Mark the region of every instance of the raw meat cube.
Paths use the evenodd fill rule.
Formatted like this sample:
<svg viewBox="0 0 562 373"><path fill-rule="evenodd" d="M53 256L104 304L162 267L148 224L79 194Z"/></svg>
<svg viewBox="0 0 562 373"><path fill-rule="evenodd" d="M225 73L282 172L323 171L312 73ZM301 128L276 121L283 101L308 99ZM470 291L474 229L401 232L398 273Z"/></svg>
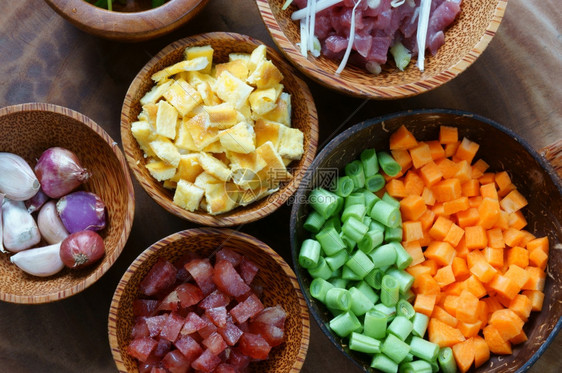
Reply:
<svg viewBox="0 0 562 373"><path fill-rule="evenodd" d="M204 339L211 335L213 332L217 331L217 328L208 317L204 314L201 318L206 324L204 327L198 330L198 334Z"/></svg>
<svg viewBox="0 0 562 373"><path fill-rule="evenodd" d="M232 348L230 352L230 354L227 360L227 363L235 367L238 371L242 371L247 368L251 360L252 359L248 356L244 355L238 348Z"/></svg>
<svg viewBox="0 0 562 373"><path fill-rule="evenodd" d="M201 371L205 373L210 373L221 363L221 359L217 356L213 354L210 350L205 350L191 365L192 368Z"/></svg>
<svg viewBox="0 0 562 373"><path fill-rule="evenodd" d="M217 288L216 287L212 279L213 272L213 268L209 260L210 259L195 259L186 264L185 263L185 268L193 278L205 296Z"/></svg>
<svg viewBox="0 0 562 373"><path fill-rule="evenodd" d="M225 307L214 307L216 308L211 308L206 310L205 313L212 322L218 327L224 327L226 323L227 319L227 312Z"/></svg>
<svg viewBox="0 0 562 373"><path fill-rule="evenodd" d="M267 359L268 356L271 349L271 347L263 337L259 335L250 333L244 333L240 339L239 344L240 352L254 359L261 360Z"/></svg>
<svg viewBox="0 0 562 373"><path fill-rule="evenodd" d="M253 321L249 323L249 329L251 333L260 335L267 341L270 346L274 347L284 342L284 331L280 328L276 327L275 325L267 324L259 322L253 322Z"/></svg>
<svg viewBox="0 0 562 373"><path fill-rule="evenodd" d="M242 335L243 331L230 321L227 321L225 326L218 328L217 332L222 336L226 343L230 346L234 346Z"/></svg>
<svg viewBox="0 0 562 373"><path fill-rule="evenodd" d="M161 337L166 339L171 342L173 342L177 339L178 335L183 327L185 322L184 318L180 315L174 312L172 312L168 317L160 333Z"/></svg>
<svg viewBox="0 0 562 373"><path fill-rule="evenodd" d="M156 309L158 305L158 301L156 300L136 299L133 303L133 315L136 316L151 316Z"/></svg>
<svg viewBox="0 0 562 373"><path fill-rule="evenodd" d="M177 349L192 363L203 351L203 350L197 341L190 336L182 336L174 343Z"/></svg>
<svg viewBox="0 0 562 373"><path fill-rule="evenodd" d="M214 332L211 334L206 338L202 341L202 344L208 348L213 354L218 355L227 348L227 344L226 343L220 334L216 332Z"/></svg>
<svg viewBox="0 0 562 373"><path fill-rule="evenodd" d="M167 315L156 315L158 316L154 316L146 318L145 321L146 323L151 337L155 337L159 335L166 321L167 317Z"/></svg>
<svg viewBox="0 0 562 373"><path fill-rule="evenodd" d="M230 262L235 266L236 266L240 263L242 259L242 255L239 254L228 248L222 248L221 250L216 253L216 260L217 264L220 260L226 260Z"/></svg>
<svg viewBox="0 0 562 373"><path fill-rule="evenodd" d="M263 305L256 295L252 294L242 302L237 305L231 309L230 313L234 320L238 323L243 323L251 317L255 316L264 309Z"/></svg>
<svg viewBox="0 0 562 373"><path fill-rule="evenodd" d="M190 368L189 362L185 356L178 350L174 350L167 353L165 357L162 360L162 365L171 373L186 373Z"/></svg>
<svg viewBox="0 0 562 373"><path fill-rule="evenodd" d="M259 269L259 267L253 262L243 257L242 261L240 263L239 270L241 277L242 277L246 284L250 285L252 282Z"/></svg>
<svg viewBox="0 0 562 373"><path fill-rule="evenodd" d="M215 369L215 373L238 373L238 370L232 365L224 363L222 363Z"/></svg>
<svg viewBox="0 0 562 373"><path fill-rule="evenodd" d="M170 351L172 344L167 340L162 338L158 338L158 343L152 354L153 356L154 357L160 359L164 356Z"/></svg>
<svg viewBox="0 0 562 373"><path fill-rule="evenodd" d="M195 285L190 283L183 283L178 286L175 290L177 293L182 308L187 308L200 302L203 298L203 294L201 290Z"/></svg>
<svg viewBox="0 0 562 373"><path fill-rule="evenodd" d="M226 307L230 303L231 299L229 296L217 289L208 295L199 303L199 307L203 309L215 308L216 307Z"/></svg>
<svg viewBox="0 0 562 373"><path fill-rule="evenodd" d="M144 317L140 317L142 318L138 318L135 324L132 329L131 334L132 338L134 339L144 337L148 337L150 336L150 332L148 328Z"/></svg>
<svg viewBox="0 0 562 373"><path fill-rule="evenodd" d="M166 369L158 367L152 367L152 370L151 368L150 373L167 373L166 370Z"/></svg>
<svg viewBox="0 0 562 373"><path fill-rule="evenodd" d="M144 279L140 282L140 289L142 293L148 296L154 295L170 287L175 283L177 270L173 265L164 259L161 259L156 262Z"/></svg>
<svg viewBox="0 0 562 373"><path fill-rule="evenodd" d="M221 260L215 265L215 269L213 275L213 280L220 290L228 295L236 297L240 296L248 292L250 288L244 281L237 272L231 262L225 260Z"/></svg>
<svg viewBox="0 0 562 373"><path fill-rule="evenodd" d="M185 320L184 325L181 331L181 335L189 335L196 332L207 325L207 322L206 322L199 317L196 313L192 312L190 312L187 316Z"/></svg>
<svg viewBox="0 0 562 373"><path fill-rule="evenodd" d="M127 349L128 354L142 362L145 362L156 347L158 343L157 341L149 337L143 337L132 340Z"/></svg>
<svg viewBox="0 0 562 373"><path fill-rule="evenodd" d="M277 305L273 307L268 307L263 310L253 318L253 321L259 322L267 324L273 325L284 330L284 326L287 314L281 305Z"/></svg>

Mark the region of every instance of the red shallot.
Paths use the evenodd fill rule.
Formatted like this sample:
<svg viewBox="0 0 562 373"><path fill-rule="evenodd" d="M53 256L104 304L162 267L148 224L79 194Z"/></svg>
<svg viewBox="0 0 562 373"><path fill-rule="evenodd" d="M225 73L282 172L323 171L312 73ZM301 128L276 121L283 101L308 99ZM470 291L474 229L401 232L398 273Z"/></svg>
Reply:
<svg viewBox="0 0 562 373"><path fill-rule="evenodd" d="M105 205L98 195L91 192L81 191L77 191L64 196L60 198L56 205L57 211L67 231L72 234L84 230L88 230L97 231L102 229L106 226L105 211Z"/></svg>
<svg viewBox="0 0 562 373"><path fill-rule="evenodd" d="M76 269L90 265L102 258L105 253L105 247L103 239L98 233L88 230L84 230L70 235L62 241L60 249L60 258L67 267Z"/></svg>
<svg viewBox="0 0 562 373"><path fill-rule="evenodd" d="M35 167L35 172L41 184L43 190L50 198L58 198L69 193L81 184L87 181L90 176L90 174L81 164L76 154L67 149L59 147L53 147L44 151L38 161Z"/></svg>

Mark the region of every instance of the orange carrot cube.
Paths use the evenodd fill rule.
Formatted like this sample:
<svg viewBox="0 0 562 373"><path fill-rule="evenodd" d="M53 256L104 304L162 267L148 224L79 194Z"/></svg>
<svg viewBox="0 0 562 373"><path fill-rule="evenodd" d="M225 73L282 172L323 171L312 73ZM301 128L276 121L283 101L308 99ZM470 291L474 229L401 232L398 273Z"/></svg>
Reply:
<svg viewBox="0 0 562 373"><path fill-rule="evenodd" d="M431 275L427 274L423 274L416 278L415 283L416 286L414 288L419 296L421 294L431 296L435 296L437 297L440 293L440 287L436 281Z"/></svg>
<svg viewBox="0 0 562 373"><path fill-rule="evenodd" d="M492 228L499 218L500 212L500 206L498 200L487 197L483 197L483 200L478 208L479 216L480 216L479 220L478 225L482 226L484 229L488 229Z"/></svg>
<svg viewBox="0 0 562 373"><path fill-rule="evenodd" d="M443 240L446 242L450 243L451 245L455 247L457 246L464 235L464 229L461 228L457 225L453 223L449 229L448 233L447 234Z"/></svg>
<svg viewBox="0 0 562 373"><path fill-rule="evenodd" d="M440 287L442 288L446 286L455 282L455 277L452 270L452 266L451 265L447 265L440 268L439 268L434 276L434 278L437 282Z"/></svg>
<svg viewBox="0 0 562 373"><path fill-rule="evenodd" d="M457 281L462 281L466 279L471 275L468 269L467 265L466 260L460 257L456 256L453 260L452 264L451 264L454 276Z"/></svg>
<svg viewBox="0 0 562 373"><path fill-rule="evenodd" d="M515 246L515 247L508 249L507 252L506 265L510 265L514 264L524 269L529 265L529 257L528 250L519 246Z"/></svg>
<svg viewBox="0 0 562 373"><path fill-rule="evenodd" d="M410 241L408 242L402 242L402 245L406 251L412 258L412 262L409 267L415 266L425 261L425 259L422 248L418 241Z"/></svg>
<svg viewBox="0 0 562 373"><path fill-rule="evenodd" d="M420 221L405 221L402 228L403 230L403 237L404 241L408 242L413 241L417 241L423 238L423 234L422 225Z"/></svg>
<svg viewBox="0 0 562 373"><path fill-rule="evenodd" d="M487 236L485 230L482 226L469 226L464 228L465 234L466 245L469 250L482 249L487 246Z"/></svg>
<svg viewBox="0 0 562 373"><path fill-rule="evenodd" d="M473 294L470 291L466 290L460 293L460 295L457 301L457 305L456 318L460 321L467 322L471 323L476 321L478 316L477 311L479 299Z"/></svg>
<svg viewBox="0 0 562 373"><path fill-rule="evenodd" d="M526 247L530 253L536 249L540 249L547 254L549 253L549 243L548 238L549 237L545 236L543 237L534 239L526 244Z"/></svg>
<svg viewBox="0 0 562 373"><path fill-rule="evenodd" d="M443 216L438 216L433 225L429 231L430 236L434 239L440 241L444 240L453 223L451 220Z"/></svg>
<svg viewBox="0 0 562 373"><path fill-rule="evenodd" d="M434 223L435 219L435 213L430 209L426 209L426 211L422 214L418 220L421 224L422 230L425 231L429 231L429 230Z"/></svg>
<svg viewBox="0 0 562 373"><path fill-rule="evenodd" d="M398 149L409 149L417 146L417 141L412 133L403 125L396 130L396 131L392 133L389 139L389 146L391 150Z"/></svg>
<svg viewBox="0 0 562 373"><path fill-rule="evenodd" d="M406 172L408 170L412 167L412 161L408 151L404 149L394 149L396 150L391 150L391 154L395 161L401 166L401 170L402 172Z"/></svg>
<svg viewBox="0 0 562 373"><path fill-rule="evenodd" d="M438 264L443 266L450 265L455 255L455 250L449 243L440 241L434 241L429 244L424 254L426 258L434 260Z"/></svg>
<svg viewBox="0 0 562 373"><path fill-rule="evenodd" d="M517 284L509 278L499 274L497 274L488 285L491 289L495 290L498 294L502 295L511 300L516 296L521 289Z"/></svg>
<svg viewBox="0 0 562 373"><path fill-rule="evenodd" d="M548 256L545 252L540 249L535 249L529 253L529 264L544 270L546 268L548 260Z"/></svg>
<svg viewBox="0 0 562 373"><path fill-rule="evenodd" d="M498 192L499 196L502 192L504 192L512 187L512 182L510 177L507 171L502 171L497 173L496 173L494 177L494 180L498 188Z"/></svg>
<svg viewBox="0 0 562 373"><path fill-rule="evenodd" d="M457 327L465 337L466 338L471 338L477 335L482 325L482 321L481 320L477 320L476 322L470 323L459 321Z"/></svg>
<svg viewBox="0 0 562 373"><path fill-rule="evenodd" d="M456 173L458 168L457 163L447 158L442 158L444 159L437 160L435 163L439 169L442 175L442 177L446 179L453 178Z"/></svg>
<svg viewBox="0 0 562 373"><path fill-rule="evenodd" d="M469 204L468 197L464 196L463 196L456 199L449 201L447 201L443 202L443 206L445 214L447 215L451 215L468 209L469 208Z"/></svg>
<svg viewBox="0 0 562 373"><path fill-rule="evenodd" d="M474 363L476 369L489 360L490 356L490 351L487 343L483 338L479 336L475 336L473 339L473 343L475 354L475 358Z"/></svg>
<svg viewBox="0 0 562 373"><path fill-rule="evenodd" d="M492 248L501 249L505 248L505 243L503 238L503 234L500 228L494 228L493 229L489 229L486 231L488 242L488 246Z"/></svg>
<svg viewBox="0 0 562 373"><path fill-rule="evenodd" d="M473 164L472 169L472 177L476 179L479 179L486 171L489 167L489 166L483 159L479 159Z"/></svg>
<svg viewBox="0 0 562 373"><path fill-rule="evenodd" d="M510 309L516 314L524 321L526 322L532 310L532 304L530 299L526 296L522 294L517 294L512 300L509 306L509 310Z"/></svg>
<svg viewBox="0 0 562 373"><path fill-rule="evenodd" d="M438 305L435 305L431 317L443 322L444 323L452 327L456 327L458 323L458 320L444 309Z"/></svg>
<svg viewBox="0 0 562 373"><path fill-rule="evenodd" d="M507 271L505 271L504 276L510 279L514 282L516 283L520 290L526 284L529 278L529 273L524 269L514 264L509 265L509 266Z"/></svg>
<svg viewBox="0 0 562 373"><path fill-rule="evenodd" d="M511 309L507 308L506 309L498 310L491 314L489 321L489 324L497 328L501 335L504 340L508 340L518 335L521 331L523 327L524 323Z"/></svg>
<svg viewBox="0 0 562 373"><path fill-rule="evenodd" d="M456 317L456 313L458 308L458 302L459 296L451 295L446 295L443 300L442 303L444 309L450 314Z"/></svg>
<svg viewBox="0 0 562 373"><path fill-rule="evenodd" d="M461 142L454 155L454 159L462 160L466 160L470 164L475 156L479 148L479 144L470 140L465 137Z"/></svg>
<svg viewBox="0 0 562 373"><path fill-rule="evenodd" d="M521 210L519 210L515 212L508 215L508 224L510 228L513 228L518 230L522 230L527 224L527 222Z"/></svg>
<svg viewBox="0 0 562 373"><path fill-rule="evenodd" d="M470 266L469 267L470 272L478 278L481 282L486 283L491 282L494 277L497 273L497 270L484 260L485 261L479 261Z"/></svg>
<svg viewBox="0 0 562 373"><path fill-rule="evenodd" d="M421 195L422 192L425 185L421 177L413 170L409 170L406 174L403 181L407 195Z"/></svg>
<svg viewBox="0 0 562 373"><path fill-rule="evenodd" d="M417 294L415 299L414 306L415 311L424 314L429 317L430 317L434 309L437 296L435 295Z"/></svg>
<svg viewBox="0 0 562 373"><path fill-rule="evenodd" d="M523 285L522 290L536 290L543 291L545 283L546 277L546 273L541 269L533 266L529 266L525 268L529 276L527 282Z"/></svg>
<svg viewBox="0 0 562 373"><path fill-rule="evenodd" d="M466 336L468 339L462 342L455 344L452 348L454 357L458 368L461 373L464 373L468 371L472 365L474 361L475 351L474 353L473 339Z"/></svg>
<svg viewBox="0 0 562 373"><path fill-rule="evenodd" d="M495 173L490 172L486 172L479 178L478 179L481 184L482 185L486 184L493 183L495 179Z"/></svg>
<svg viewBox="0 0 562 373"><path fill-rule="evenodd" d="M450 201L457 198L461 197L462 193L461 184L459 180L455 178L452 178L443 180L434 185L432 189L437 201L440 202Z"/></svg>
<svg viewBox="0 0 562 373"><path fill-rule="evenodd" d="M511 247L519 246L519 245L524 237L524 235L522 231L513 228L509 228L503 232L505 244Z"/></svg>
<svg viewBox="0 0 562 373"><path fill-rule="evenodd" d="M467 290L470 292L479 299L487 295L487 293L486 289L482 283L478 278L473 275L469 276L464 282Z"/></svg>
<svg viewBox="0 0 562 373"><path fill-rule="evenodd" d="M491 182L492 183L482 184L480 187L480 195L484 198L486 197L491 198L496 200L500 199L498 197L496 186L495 183Z"/></svg>
<svg viewBox="0 0 562 373"><path fill-rule="evenodd" d="M477 209L473 207L470 208L464 211L459 212L456 214L457 218L458 224L461 228L465 228L469 226L475 226L478 222L480 218L479 214Z"/></svg>
<svg viewBox="0 0 562 373"><path fill-rule="evenodd" d="M421 195L426 205L432 206L435 204L436 200L434 195L432 191L428 187L424 187L424 188Z"/></svg>
<svg viewBox="0 0 562 373"><path fill-rule="evenodd" d="M462 195L467 197L471 197L478 196L480 193L480 184L477 179L471 179L461 184Z"/></svg>
<svg viewBox="0 0 562 373"><path fill-rule="evenodd" d="M434 161L431 155L431 151L428 144L424 142L421 143L418 143L418 145L414 147L409 149L410 154L414 168L418 169L428 163Z"/></svg>
<svg viewBox="0 0 562 373"><path fill-rule="evenodd" d="M403 181L399 179L391 179L386 183L385 188L388 194L393 197L396 198L402 198L406 197L406 190Z"/></svg>
<svg viewBox="0 0 562 373"><path fill-rule="evenodd" d="M488 346L490 351L497 354L502 355L508 355L512 353L511 344L506 340L502 336L499 331L496 327L492 325L488 325L483 329L483 333L485 341Z"/></svg>
<svg viewBox="0 0 562 373"><path fill-rule="evenodd" d="M418 195L408 195L400 201L400 209L402 216L403 220L416 220L424 213L427 208L425 204L423 199Z"/></svg>
<svg viewBox="0 0 562 373"><path fill-rule="evenodd" d="M442 347L450 347L465 340L465 338L459 330L448 325L436 319L432 318L429 322L428 329L428 335L430 342L434 343Z"/></svg>
<svg viewBox="0 0 562 373"><path fill-rule="evenodd" d="M516 336L510 339L509 342L513 344L514 345L520 344L526 342L528 339L527 335L525 334L524 330L520 330L522 331Z"/></svg>
<svg viewBox="0 0 562 373"><path fill-rule="evenodd" d="M498 228L504 230L505 230L509 229L508 218L509 218L509 214L506 212L502 210L500 210L500 213L498 219L494 225L493 228Z"/></svg>
<svg viewBox="0 0 562 373"><path fill-rule="evenodd" d="M500 248L492 248L488 246L484 249L484 255L489 264L496 268L500 268L503 267L504 257L504 250Z"/></svg>
<svg viewBox="0 0 562 373"><path fill-rule="evenodd" d="M444 126L440 126L439 137L439 143L444 144L449 144L456 143L458 140L458 130L456 127Z"/></svg>
<svg viewBox="0 0 562 373"><path fill-rule="evenodd" d="M541 311L543 306L544 298L544 294L542 291L536 290L524 290L522 294L526 296L531 301L532 307L532 311Z"/></svg>
<svg viewBox="0 0 562 373"><path fill-rule="evenodd" d="M421 179L422 179L426 186L431 187L437 183L443 178L443 174L440 168L433 162L428 162L419 170Z"/></svg>
<svg viewBox="0 0 562 373"><path fill-rule="evenodd" d="M440 159L445 157L445 153L444 149L440 143L436 140L431 140L433 141L427 141L428 146L429 146L432 159L435 160Z"/></svg>

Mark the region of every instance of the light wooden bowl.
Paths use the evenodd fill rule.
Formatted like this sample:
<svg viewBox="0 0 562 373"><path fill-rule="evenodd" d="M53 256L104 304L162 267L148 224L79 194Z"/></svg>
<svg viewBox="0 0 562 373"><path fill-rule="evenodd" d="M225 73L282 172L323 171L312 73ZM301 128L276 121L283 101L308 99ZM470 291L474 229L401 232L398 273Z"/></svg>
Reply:
<svg viewBox="0 0 562 373"><path fill-rule="evenodd" d="M541 312L533 312L523 328L529 340L513 347L513 354L504 356L495 355L478 369L471 369L470 372L525 372L542 354L562 327L562 303L559 298L562 287L562 251L554 249L562 244L562 180L562 140L545 150L544 156L539 154L520 136L495 122L474 114L460 111L432 109L397 113L362 122L346 130L332 140L318 155L295 197L295 201L306 201L308 194L323 179L315 176L323 169L342 169L349 162L357 158L364 148L388 149L389 135L403 124L420 140L438 139L440 125L454 126L459 128L459 138L465 136L481 145L475 159L481 158L489 163L491 171L507 170L518 189L529 201L523 212L528 222L528 229L538 237L548 235L550 248L543 308ZM310 296L309 287L311 280L307 271L298 265L298 254L302 241L309 236L302 226L310 210L306 203L293 204L290 227L292 255L296 274L313 316L323 331L339 350L365 372L370 372L371 359L366 355L349 350L345 342L334 334L326 325L332 316L325 306Z"/></svg>
<svg viewBox="0 0 562 373"><path fill-rule="evenodd" d="M135 3L127 6L124 12L106 10L95 6L83 0L45 0L55 11L78 28L88 33L105 38L118 41L133 42L151 39L164 35L183 25L196 15L206 4L209 0L171 0L159 7L152 9L141 8Z"/></svg>
<svg viewBox="0 0 562 373"><path fill-rule="evenodd" d="M75 153L84 167L91 171L92 177L79 188L98 194L107 206L107 226L99 232L104 239L106 253L101 261L89 267L79 270L64 269L56 275L44 278L28 275L11 263L8 254L0 254L0 299L7 302L32 304L49 302L69 297L80 292L98 280L113 264L121 253L130 233L134 214L134 191L124 157L118 146L103 129L90 119L79 113L56 105L40 103L30 103L11 106L0 109L0 147L2 151L16 153L28 161L32 168L43 151L50 147L57 146L67 148Z"/></svg>
<svg viewBox="0 0 562 373"><path fill-rule="evenodd" d="M285 343L272 349L268 360L250 364L250 372L296 373L300 371L305 359L308 348L310 335L308 310L292 269L279 255L264 243L249 235L228 229L203 228L182 231L166 237L155 243L138 256L124 274L117 287L111 303L108 326L110 347L117 367L120 372L138 373L137 364L126 352L134 322L132 311L132 302L140 296L139 284L160 257L173 262L190 252L204 258L213 256L215 252L224 247L243 255L257 264L259 269L255 280L263 284L263 293L261 300L266 307L281 304L287 312L285 328Z"/></svg>
<svg viewBox="0 0 562 373"><path fill-rule="evenodd" d="M420 72L413 62L402 72L397 69L384 69L377 77L362 69L348 64L345 69L339 76L334 74L340 62L323 57L315 58L309 54L308 58L302 56L296 44L300 41L299 23L291 20L291 13L299 8L292 4L286 11L281 9L286 0L256 0L259 11L266 26L274 41L287 58L302 72L322 85L349 95L373 99L394 99L412 96L434 89L449 81L468 68L482 53L495 34L502 20L508 0L466 0L462 2L461 11L457 19L445 32L445 43L435 56L426 56L424 73Z"/></svg>
<svg viewBox="0 0 562 373"><path fill-rule="evenodd" d="M306 170L311 163L316 152L318 137L318 121L316 109L312 96L307 86L297 75L293 68L289 65L271 48L267 48L267 56L282 73L285 90L291 94L292 112L292 126L301 130L304 134L304 156L298 161L294 161L289 167L293 177L289 182L281 186L279 190L271 195L244 207L238 207L229 212L214 216L204 212L190 212L172 203L173 192L163 187L162 183L153 178L145 167L143 153L131 132L131 125L136 119L142 108L139 101L152 87L151 75L165 67L182 60L185 48L189 46L200 46L210 44L214 50L214 62L228 62L228 54L234 52L250 52L262 43L248 36L232 33L216 32L188 37L170 44L149 61L134 79L127 92L122 109L121 120L121 136L126 158L134 175L147 193L162 207L177 216L202 225L213 226L231 226L255 221L271 213L284 203L296 190Z"/></svg>

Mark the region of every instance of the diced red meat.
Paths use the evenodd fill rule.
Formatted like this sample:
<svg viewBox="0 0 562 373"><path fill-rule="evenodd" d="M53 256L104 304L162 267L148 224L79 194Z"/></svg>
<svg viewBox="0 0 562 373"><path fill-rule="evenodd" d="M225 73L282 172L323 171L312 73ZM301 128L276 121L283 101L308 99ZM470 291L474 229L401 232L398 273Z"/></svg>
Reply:
<svg viewBox="0 0 562 373"><path fill-rule="evenodd" d="M178 350L174 350L167 353L162 360L163 366L171 373L186 373L190 369L189 360Z"/></svg>
<svg viewBox="0 0 562 373"><path fill-rule="evenodd" d="M217 331L223 338L229 346L234 346L242 335L243 331L230 321L227 321L224 327L219 327Z"/></svg>
<svg viewBox="0 0 562 373"><path fill-rule="evenodd" d="M151 337L155 337L159 335L166 321L167 317L167 315L156 315L158 316L154 316L146 318L145 321L149 331Z"/></svg>
<svg viewBox="0 0 562 373"><path fill-rule="evenodd" d="M216 263L217 263L222 260L226 260L232 263L233 266L237 267L242 259L242 255L237 253L231 249L227 248L222 248L221 250L217 252L215 256L216 258Z"/></svg>
<svg viewBox="0 0 562 373"><path fill-rule="evenodd" d="M284 332L282 329L270 324L267 324L259 322L249 322L249 329L251 333L261 335L267 342L270 346L274 347L284 342Z"/></svg>
<svg viewBox="0 0 562 373"><path fill-rule="evenodd" d="M218 327L224 327L226 323L227 319L227 312L225 307L217 307L215 308L211 308L206 310L205 313L210 320Z"/></svg>
<svg viewBox="0 0 562 373"><path fill-rule="evenodd" d="M330 35L325 41L325 46L330 52L334 53L338 53L346 50L348 43L348 38L343 37L338 35Z"/></svg>
<svg viewBox="0 0 562 373"><path fill-rule="evenodd" d="M361 56L366 57L369 53L371 49L372 41L372 36L368 35L362 35L356 34L354 40L353 47Z"/></svg>
<svg viewBox="0 0 562 373"><path fill-rule="evenodd" d="M202 341L202 344L210 350L213 354L218 355L228 347L222 336L217 332L214 332L211 334L206 338Z"/></svg>
<svg viewBox="0 0 562 373"><path fill-rule="evenodd" d="M452 1L444 1L438 5L431 15L429 20L428 31L432 31L434 32L443 30L453 22L457 16L461 9L459 3Z"/></svg>
<svg viewBox="0 0 562 373"><path fill-rule="evenodd" d="M169 262L163 259L159 259L153 266L144 279L140 282L140 289L142 293L148 296L152 296L169 288L175 283L177 269Z"/></svg>
<svg viewBox="0 0 562 373"><path fill-rule="evenodd" d="M238 373L238 370L232 365L224 363L220 363L215 370L215 373Z"/></svg>
<svg viewBox="0 0 562 373"><path fill-rule="evenodd" d="M179 308L179 299L177 291L175 289L169 293L165 298L161 300L157 308L157 311L177 311Z"/></svg>
<svg viewBox="0 0 562 373"><path fill-rule="evenodd" d="M145 299L137 299L133 301L133 315L136 316L151 316L156 309L158 305L158 301L150 299L151 300Z"/></svg>
<svg viewBox="0 0 562 373"><path fill-rule="evenodd" d="M443 31L439 31L431 35L427 43L427 47L433 55L435 55L440 47L444 44L444 35Z"/></svg>
<svg viewBox="0 0 562 373"><path fill-rule="evenodd" d="M259 270L259 267L253 262L245 257L244 257L241 262L239 266L239 269L240 275L246 284L250 285L255 277Z"/></svg>
<svg viewBox="0 0 562 373"><path fill-rule="evenodd" d="M184 325L185 321L183 317L173 311L168 317L160 333L161 337L166 339L171 342L174 342L177 338L180 332Z"/></svg>
<svg viewBox="0 0 562 373"><path fill-rule="evenodd" d="M143 337L141 338L133 339L129 345L127 349L128 354L142 362L145 362L156 347L159 343L157 341L149 337Z"/></svg>
<svg viewBox="0 0 562 373"><path fill-rule="evenodd" d="M364 12L366 16L372 17L376 17L383 13L383 12L387 12L391 10L391 1L393 0L381 0L378 6L373 8L368 7Z"/></svg>
<svg viewBox="0 0 562 373"><path fill-rule="evenodd" d="M175 290L179 299L182 308L187 308L191 306L199 303L204 297L202 291L196 285L189 283L183 283L178 286Z"/></svg>
<svg viewBox="0 0 562 373"><path fill-rule="evenodd" d="M176 340L174 344L179 351L191 362L192 362L203 352L202 348L196 340L190 336L186 335L187 336L182 336L177 340Z"/></svg>
<svg viewBox="0 0 562 373"><path fill-rule="evenodd" d="M371 49L369 53L366 58L369 61L373 61L383 65L387 60L388 50L390 47L392 41L390 37L384 36L375 36L372 40L372 44Z"/></svg>
<svg viewBox="0 0 562 373"><path fill-rule="evenodd" d="M185 264L185 268L193 278L205 296L210 293L216 289L216 287L212 279L213 272L213 268L209 260L210 259L195 259Z"/></svg>
<svg viewBox="0 0 562 373"><path fill-rule="evenodd" d="M210 373L221 363L221 359L216 355L214 355L211 351L207 349L193 362L192 361L191 368L201 371L205 373Z"/></svg>
<svg viewBox="0 0 562 373"><path fill-rule="evenodd" d="M228 295L236 297L244 294L248 292L250 288L239 275L232 263L226 260L222 260L215 264L213 276L213 280L218 288L220 290Z"/></svg>
<svg viewBox="0 0 562 373"><path fill-rule="evenodd" d="M317 14L315 21L315 34L319 40L323 40L324 39L328 36L332 29L331 22L329 15L326 14L324 15Z"/></svg>
<svg viewBox="0 0 562 373"><path fill-rule="evenodd" d="M255 316L265 308L259 299L253 293L251 295L237 305L231 309L230 313L234 320L238 323L243 323L251 317Z"/></svg>
<svg viewBox="0 0 562 373"><path fill-rule="evenodd" d="M154 358L160 359L163 357L170 351L172 344L171 342L165 339L161 338L158 338L158 343L152 354Z"/></svg>
<svg viewBox="0 0 562 373"><path fill-rule="evenodd" d="M229 296L217 289L208 295L200 302L198 306L203 309L206 309L220 307L226 307L230 303L231 299Z"/></svg>
<svg viewBox="0 0 562 373"><path fill-rule="evenodd" d="M166 369L159 367L152 367L152 370L151 368L150 373L167 373Z"/></svg>
<svg viewBox="0 0 562 373"><path fill-rule="evenodd" d="M284 330L284 326L287 314L281 305L277 305L273 307L268 307L264 309L258 314L253 318L253 321L273 325Z"/></svg>
<svg viewBox="0 0 562 373"><path fill-rule="evenodd" d="M204 339L206 338L213 333L217 331L217 328L208 317L204 314L201 318L206 324L203 328L199 329L197 333Z"/></svg>
<svg viewBox="0 0 562 373"><path fill-rule="evenodd" d="M207 322L199 317L196 313L192 312L191 312L186 316L185 320L184 325L181 331L181 335L189 335L194 333L206 326L207 326Z"/></svg>
<svg viewBox="0 0 562 373"><path fill-rule="evenodd" d="M240 351L245 355L257 360L263 360L267 358L271 349L271 347L263 337L259 335L250 333L244 333L241 337L239 341L239 347Z"/></svg>
<svg viewBox="0 0 562 373"><path fill-rule="evenodd" d="M238 347L231 349L230 354L226 362L231 365L232 365L240 371L241 371L245 370L248 366L251 360L251 358L250 357L245 355L240 351Z"/></svg>
<svg viewBox="0 0 562 373"><path fill-rule="evenodd" d="M149 357L149 360L145 362L140 362L138 363L138 367L139 373L153 373L153 369L158 369L160 364L160 361L152 361Z"/></svg>
<svg viewBox="0 0 562 373"><path fill-rule="evenodd" d="M150 332L148 328L144 317L139 317L136 321L132 329L131 334L131 335L133 339L143 337L148 337L150 336Z"/></svg>

